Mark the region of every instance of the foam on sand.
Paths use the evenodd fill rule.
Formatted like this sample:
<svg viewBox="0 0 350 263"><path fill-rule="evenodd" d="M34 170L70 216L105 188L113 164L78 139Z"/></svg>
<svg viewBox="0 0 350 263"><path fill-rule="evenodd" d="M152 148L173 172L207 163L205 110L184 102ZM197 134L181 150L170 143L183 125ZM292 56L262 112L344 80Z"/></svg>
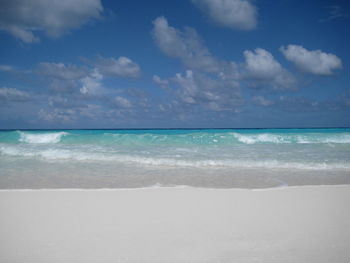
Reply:
<svg viewBox="0 0 350 263"><path fill-rule="evenodd" d="M350 257L350 210L347 202L350 198L350 185L338 186L294 187L256 191L235 189L158 188L154 189L112 190L6 190L0 191L0 262L6 262L50 263L77 262L220 262L318 262L347 262Z"/></svg>

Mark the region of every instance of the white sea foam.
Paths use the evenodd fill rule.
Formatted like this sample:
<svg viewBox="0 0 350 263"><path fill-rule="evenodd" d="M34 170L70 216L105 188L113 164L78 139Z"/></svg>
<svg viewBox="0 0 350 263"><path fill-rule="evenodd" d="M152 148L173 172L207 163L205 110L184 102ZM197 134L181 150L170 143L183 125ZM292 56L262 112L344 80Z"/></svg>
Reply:
<svg viewBox="0 0 350 263"><path fill-rule="evenodd" d="M73 143L84 144L101 144L130 146L131 145L138 145L142 146L153 145L184 146L184 148L189 145L226 145L245 144L249 145L254 144L337 144L345 144L350 143L350 133L304 133L300 134L294 133L249 133L229 132L227 133L200 133L178 134L171 135L167 134L114 134L110 133L98 134L82 134L78 136L70 137L69 141ZM18 142L32 143L36 144L41 143L57 143L61 141L64 136L70 135L70 133L64 132L42 132L38 133L30 132L16 131L19 135Z"/></svg>
<svg viewBox="0 0 350 263"><path fill-rule="evenodd" d="M70 134L66 132L45 133L43 133L38 134L23 132L19 132L20 136L19 140L20 142L31 143L56 143L60 142L61 138L64 136Z"/></svg>
<svg viewBox="0 0 350 263"><path fill-rule="evenodd" d="M350 169L350 165L345 163L310 163L290 162L278 160L271 160L261 161L249 160L245 161L239 160L195 160L191 161L185 160L181 160L170 158L150 158L131 156L119 156L119 161L128 162L137 164L157 166L180 167L207 168L250 168L254 169L257 168L280 169L294 169L317 170L340 169Z"/></svg>
<svg viewBox="0 0 350 263"><path fill-rule="evenodd" d="M101 161L106 160L113 160L110 158L108 158L108 155L103 155L96 153L97 154L91 153L86 153L79 151L70 150L64 149L41 149L27 148L15 146L16 147L9 146L9 147L3 145L0 149L0 153L4 155L12 156L25 157L37 157L48 160L69 160L69 159L78 161L91 160Z"/></svg>
<svg viewBox="0 0 350 263"><path fill-rule="evenodd" d="M30 148L15 146L1 146L0 151L1 155L24 157L39 158L44 160L55 161L63 160L70 161L74 161L111 162L132 167L136 165L139 166L153 166L159 168L170 168L175 167L227 169L238 168L243 168L254 169L258 168L277 169L293 169L316 170L345 169L350 171L350 163L342 161L335 162L313 161L306 162L269 159L262 160L250 159L245 160L232 158L210 159L209 156L199 159L194 159L184 156L178 159L179 155L170 155L166 157L162 156L143 156L139 154L130 154L112 153L97 151L86 152L82 149L62 149Z"/></svg>
<svg viewBox="0 0 350 263"><path fill-rule="evenodd" d="M264 134L247 134L245 135L237 133L232 133L237 140L243 143L248 144L253 144L261 142L278 143L291 143L290 139L289 137L285 135L271 134L266 133Z"/></svg>
<svg viewBox="0 0 350 263"><path fill-rule="evenodd" d="M341 144L350 143L350 135L348 134L344 134L342 135L333 135L325 138L319 139L321 138L317 138L311 141L306 139L304 142L307 143L332 143Z"/></svg>
<svg viewBox="0 0 350 263"><path fill-rule="evenodd" d="M270 133L254 134L249 134L231 133L239 142L246 144L267 143L279 144L286 143L312 144L317 143L334 143L339 144L346 143L350 143L350 134L311 134L313 133L301 135L291 134L274 134Z"/></svg>

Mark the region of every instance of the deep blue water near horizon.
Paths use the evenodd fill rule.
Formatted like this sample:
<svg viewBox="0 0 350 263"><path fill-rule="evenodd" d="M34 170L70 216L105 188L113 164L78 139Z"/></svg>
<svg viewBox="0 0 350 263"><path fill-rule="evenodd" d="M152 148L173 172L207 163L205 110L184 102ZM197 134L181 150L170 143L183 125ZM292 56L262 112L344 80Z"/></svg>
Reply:
<svg viewBox="0 0 350 263"><path fill-rule="evenodd" d="M184 185L200 187L229 188L233 187L256 188L313 184L350 184L350 128L332 128L248 129L109 129L19 130L0 130L0 188L117 188Z"/></svg>

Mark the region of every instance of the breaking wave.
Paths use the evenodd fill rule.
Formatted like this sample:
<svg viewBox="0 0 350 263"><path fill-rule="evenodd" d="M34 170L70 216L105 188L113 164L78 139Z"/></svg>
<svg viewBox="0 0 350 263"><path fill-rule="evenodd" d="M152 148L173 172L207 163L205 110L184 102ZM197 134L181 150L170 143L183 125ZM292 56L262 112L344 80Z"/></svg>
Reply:
<svg viewBox="0 0 350 263"><path fill-rule="evenodd" d="M62 137L67 135L70 133L64 132L46 133L42 133L34 134L36 133L31 133L21 132L20 130L19 135L20 135L19 140L20 142L29 143L56 143L60 142Z"/></svg>
<svg viewBox="0 0 350 263"><path fill-rule="evenodd" d="M229 130L220 132L206 131L182 131L178 130L172 131L140 131L136 132L128 131L93 131L59 131L55 132L41 131L31 132L33 131L17 131L5 133L0 133L0 142L40 144L56 143L73 144L116 145L121 145L125 146L134 145L220 145L232 145L243 144L247 145L256 144L350 144L350 132L280 132L276 129L271 132L238 132L233 130Z"/></svg>
<svg viewBox="0 0 350 263"><path fill-rule="evenodd" d="M299 144L316 143L350 143L350 134L326 134L328 135L322 134L312 134L314 133L300 135L298 134L274 134L270 133L256 134L248 134L250 135L245 134L233 133L233 136L240 142L245 144L268 143L278 144L287 143L295 143Z"/></svg>

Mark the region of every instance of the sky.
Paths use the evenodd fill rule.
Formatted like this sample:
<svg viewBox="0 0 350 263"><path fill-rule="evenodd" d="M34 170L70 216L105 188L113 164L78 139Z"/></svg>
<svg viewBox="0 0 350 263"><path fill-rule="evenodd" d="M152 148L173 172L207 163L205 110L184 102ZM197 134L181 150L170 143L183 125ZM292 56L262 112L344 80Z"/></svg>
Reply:
<svg viewBox="0 0 350 263"><path fill-rule="evenodd" d="M237 128L316 127L350 127L350 0L179 0L175 1L153 0L144 1L138 0L119 1L105 0L0 0L0 129L119 128Z"/></svg>

